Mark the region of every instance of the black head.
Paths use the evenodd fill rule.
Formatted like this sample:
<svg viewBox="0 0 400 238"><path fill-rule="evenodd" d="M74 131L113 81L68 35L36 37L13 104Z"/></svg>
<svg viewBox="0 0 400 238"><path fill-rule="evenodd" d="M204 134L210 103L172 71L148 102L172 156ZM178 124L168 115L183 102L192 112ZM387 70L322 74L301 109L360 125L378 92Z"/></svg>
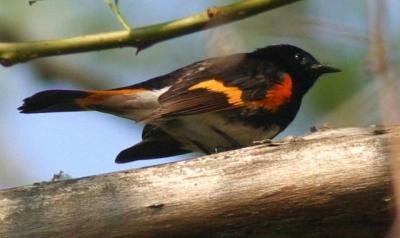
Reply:
<svg viewBox="0 0 400 238"><path fill-rule="evenodd" d="M304 94L322 74L340 72L340 70L331 66L323 65L318 61L309 53L297 47L290 45L274 45L263 48L258 50L254 52L254 54L276 63L291 75L294 79L302 88Z"/></svg>

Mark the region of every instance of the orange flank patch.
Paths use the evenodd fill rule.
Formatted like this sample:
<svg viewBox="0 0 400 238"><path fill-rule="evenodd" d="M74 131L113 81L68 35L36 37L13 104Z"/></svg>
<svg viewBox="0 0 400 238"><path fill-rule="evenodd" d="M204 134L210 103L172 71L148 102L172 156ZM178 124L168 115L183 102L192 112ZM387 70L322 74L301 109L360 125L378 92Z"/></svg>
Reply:
<svg viewBox="0 0 400 238"><path fill-rule="evenodd" d="M211 79L194 85L189 88L189 90L202 89L206 89L213 92L222 93L227 97L229 103L233 106L243 106L244 104L242 97L243 92L239 87L231 86L226 86L221 82L215 79Z"/></svg>
<svg viewBox="0 0 400 238"><path fill-rule="evenodd" d="M257 107L257 108L261 107L266 109L272 112L279 110L280 106L284 105L284 104L288 103L292 95L292 90L293 84L292 79L289 74L285 74L281 83L275 85L266 91L265 99L247 102L247 106L252 107Z"/></svg>
<svg viewBox="0 0 400 238"><path fill-rule="evenodd" d="M110 90L104 90L92 91L91 93L88 97L80 99L77 100L77 104L83 108L90 108L90 106L95 105L104 100L108 98L113 96L126 95L130 95L145 91L147 90L140 88L136 88L138 89L130 89Z"/></svg>

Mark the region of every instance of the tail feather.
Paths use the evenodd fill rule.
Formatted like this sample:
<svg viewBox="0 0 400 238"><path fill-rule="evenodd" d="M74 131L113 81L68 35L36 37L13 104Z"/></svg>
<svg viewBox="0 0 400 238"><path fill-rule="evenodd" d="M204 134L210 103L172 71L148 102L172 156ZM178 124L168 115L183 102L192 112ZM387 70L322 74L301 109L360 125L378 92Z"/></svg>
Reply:
<svg viewBox="0 0 400 238"><path fill-rule="evenodd" d="M142 134L142 141L135 145L120 152L117 157L115 161L117 163L125 163L133 161L142 160L153 159L184 154L191 152L184 149L181 143L180 143L171 136L156 126L148 124L144 127Z"/></svg>
<svg viewBox="0 0 400 238"><path fill-rule="evenodd" d="M144 160L161 158L166 157L179 155L188 153L192 152L181 148L181 144L173 139L169 140L152 138L150 139L146 139L135 145L120 152L117 157L115 161L117 163L125 163L140 160Z"/></svg>
<svg viewBox="0 0 400 238"><path fill-rule="evenodd" d="M17 109L22 113L37 113L56 112L79 111L83 111L88 109L83 107L78 104L78 100L89 96L91 93L83 91L71 90L48 90L36 94L23 100L24 102L22 106Z"/></svg>

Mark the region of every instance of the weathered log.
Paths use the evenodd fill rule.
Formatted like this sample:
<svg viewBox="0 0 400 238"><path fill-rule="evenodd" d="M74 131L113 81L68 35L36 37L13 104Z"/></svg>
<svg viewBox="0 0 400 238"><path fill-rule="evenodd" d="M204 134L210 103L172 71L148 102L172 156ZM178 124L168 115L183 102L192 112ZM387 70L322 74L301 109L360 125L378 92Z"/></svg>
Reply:
<svg viewBox="0 0 400 238"><path fill-rule="evenodd" d="M284 140L180 162L140 169L56 182L42 183L0 191L0 237L193 237L352 237L384 237L394 216L394 206L391 185L390 153L389 140L394 147L400 138L400 126L378 127L337 129L313 133L300 138Z"/></svg>

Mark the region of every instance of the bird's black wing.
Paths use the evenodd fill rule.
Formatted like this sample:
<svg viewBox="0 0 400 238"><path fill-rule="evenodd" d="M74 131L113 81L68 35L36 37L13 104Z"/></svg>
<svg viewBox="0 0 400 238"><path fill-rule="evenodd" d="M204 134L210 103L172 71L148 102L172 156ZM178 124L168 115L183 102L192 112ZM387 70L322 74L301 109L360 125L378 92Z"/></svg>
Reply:
<svg viewBox="0 0 400 238"><path fill-rule="evenodd" d="M170 89L159 97L160 108L154 112L149 121L165 118L198 114L244 107L262 107L268 104L267 97L269 93L270 95L268 100L273 100L270 91L284 80L286 76L278 73L278 68L272 63L252 58L245 54L238 54L236 55L209 60L209 65L191 75L190 78L182 78L179 83L173 84ZM289 85L285 85L285 89L289 90Z"/></svg>

